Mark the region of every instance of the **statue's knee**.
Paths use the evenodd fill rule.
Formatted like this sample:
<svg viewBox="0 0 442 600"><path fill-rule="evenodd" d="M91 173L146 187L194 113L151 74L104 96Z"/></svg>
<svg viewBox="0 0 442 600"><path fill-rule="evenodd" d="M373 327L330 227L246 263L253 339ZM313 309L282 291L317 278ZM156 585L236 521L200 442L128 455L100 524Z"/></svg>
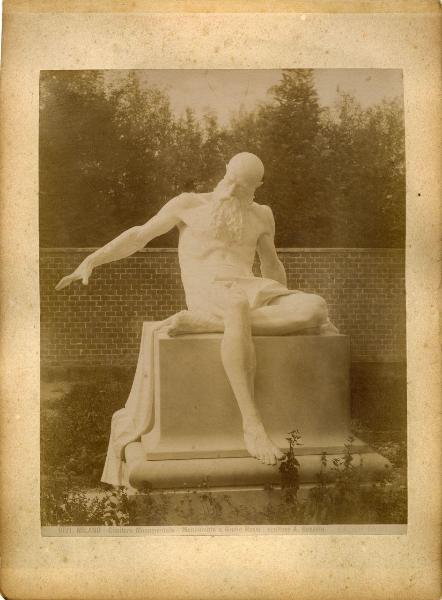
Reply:
<svg viewBox="0 0 442 600"><path fill-rule="evenodd" d="M326 301L320 296L312 293L311 304L311 309L314 317L320 320L326 319L328 314L328 309Z"/></svg>

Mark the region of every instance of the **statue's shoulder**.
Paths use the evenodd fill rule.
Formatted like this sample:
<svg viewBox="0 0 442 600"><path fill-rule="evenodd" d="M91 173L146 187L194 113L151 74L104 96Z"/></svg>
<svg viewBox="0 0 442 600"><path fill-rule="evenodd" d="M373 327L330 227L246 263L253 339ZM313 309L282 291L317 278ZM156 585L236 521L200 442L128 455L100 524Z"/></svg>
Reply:
<svg viewBox="0 0 442 600"><path fill-rule="evenodd" d="M193 196L193 200L194 202L203 203L210 201L213 199L213 192L203 192L205 193L199 192L194 192L190 194Z"/></svg>
<svg viewBox="0 0 442 600"><path fill-rule="evenodd" d="M178 195L174 198L171 200L177 204L181 204L183 205L191 203L193 199L194 194L190 192L183 192Z"/></svg>
<svg viewBox="0 0 442 600"><path fill-rule="evenodd" d="M163 210L165 209L175 211L181 211L193 207L199 202L196 196L200 195L189 192L185 192L176 196L171 199L164 205Z"/></svg>
<svg viewBox="0 0 442 600"><path fill-rule="evenodd" d="M254 202L253 204L255 212L264 230L274 235L275 229L275 222L272 210L268 205L259 204Z"/></svg>
<svg viewBox="0 0 442 600"><path fill-rule="evenodd" d="M177 196L174 200L178 204L186 208L191 208L207 201L210 197L210 193L185 192L183 192Z"/></svg>
<svg viewBox="0 0 442 600"><path fill-rule="evenodd" d="M259 204L253 201L253 205L255 212L255 214L261 218L266 221L273 221L274 219L272 210L269 205Z"/></svg>

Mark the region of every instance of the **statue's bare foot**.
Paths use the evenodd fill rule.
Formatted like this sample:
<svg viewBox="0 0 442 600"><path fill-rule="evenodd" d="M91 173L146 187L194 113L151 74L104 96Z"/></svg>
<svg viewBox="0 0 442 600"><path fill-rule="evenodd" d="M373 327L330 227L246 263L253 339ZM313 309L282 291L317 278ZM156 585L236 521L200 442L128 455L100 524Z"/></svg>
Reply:
<svg viewBox="0 0 442 600"><path fill-rule="evenodd" d="M272 442L267 435L262 424L258 420L251 423L244 423L244 438L247 450L251 455L259 460L264 464L273 465L279 460L284 459L284 455Z"/></svg>
<svg viewBox="0 0 442 600"><path fill-rule="evenodd" d="M185 334L196 333L221 332L223 330L222 326L222 322L204 315L194 312L184 310L177 313L165 322L167 334L172 337Z"/></svg>
<svg viewBox="0 0 442 600"><path fill-rule="evenodd" d="M332 324L330 320L327 320L324 324L319 327L319 331L320 335L337 335L339 334L339 330Z"/></svg>

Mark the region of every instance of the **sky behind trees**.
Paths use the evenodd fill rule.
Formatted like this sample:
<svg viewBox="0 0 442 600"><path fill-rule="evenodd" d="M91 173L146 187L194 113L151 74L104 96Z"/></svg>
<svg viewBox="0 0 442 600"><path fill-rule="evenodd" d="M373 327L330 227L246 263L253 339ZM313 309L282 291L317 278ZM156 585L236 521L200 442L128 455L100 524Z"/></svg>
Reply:
<svg viewBox="0 0 442 600"><path fill-rule="evenodd" d="M188 106L193 109L197 118L201 119L207 111L214 111L217 115L220 124L227 125L232 114L240 109L253 110L259 103L268 102L270 98L268 90L279 82L282 75L282 69L248 69L240 70L218 69L206 70L186 69L174 70L138 70L137 75L142 87L156 85L168 94L172 110L177 118L182 116ZM397 69L315 69L312 74L320 105L331 107L339 98L339 91L351 94L364 108L386 99L402 98L402 71ZM127 71L106 71L104 80L111 83L126 77Z"/></svg>

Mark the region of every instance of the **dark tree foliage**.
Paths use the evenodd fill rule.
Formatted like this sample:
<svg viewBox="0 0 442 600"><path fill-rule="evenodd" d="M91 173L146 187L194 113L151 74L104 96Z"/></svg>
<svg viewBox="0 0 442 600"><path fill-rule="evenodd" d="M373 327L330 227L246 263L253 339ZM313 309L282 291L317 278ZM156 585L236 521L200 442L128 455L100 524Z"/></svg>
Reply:
<svg viewBox="0 0 442 600"><path fill-rule="evenodd" d="M364 110L350 95L342 94L337 107L337 118L333 118L329 111L325 115L323 130L326 142L323 154L323 172L330 208L330 244L344 246L400 247L404 244L405 228L405 178L404 135L402 108L398 101L385 102Z"/></svg>
<svg viewBox="0 0 442 600"><path fill-rule="evenodd" d="M238 110L227 127L219 125L216 114L208 112L202 121L197 119L190 107L181 118L174 117L167 94L154 86L141 86L136 72L130 72L110 86L100 71L46 71L41 74L40 118L40 233L42 247L86 247L102 245L129 227L145 222L169 199L183 191L209 191L224 174L225 164L235 152L248 151L258 153L265 165L265 183L257 192L256 201L272 205L277 223L277 245L284 247L401 247L405 242L405 185L403 112L399 101L385 101L364 110L349 94L341 94L335 107L320 107L311 69L284 70L280 82L270 90L271 100L252 111ZM151 242L157 246L176 246L176 231Z"/></svg>
<svg viewBox="0 0 442 600"><path fill-rule="evenodd" d="M260 154L266 167L266 189L262 191L270 198L277 224L277 246L308 246L327 245L327 231L330 209L322 172L321 149L321 112L311 70L293 70L284 72L280 83L271 89L275 102L261 108L259 113L260 125Z"/></svg>

